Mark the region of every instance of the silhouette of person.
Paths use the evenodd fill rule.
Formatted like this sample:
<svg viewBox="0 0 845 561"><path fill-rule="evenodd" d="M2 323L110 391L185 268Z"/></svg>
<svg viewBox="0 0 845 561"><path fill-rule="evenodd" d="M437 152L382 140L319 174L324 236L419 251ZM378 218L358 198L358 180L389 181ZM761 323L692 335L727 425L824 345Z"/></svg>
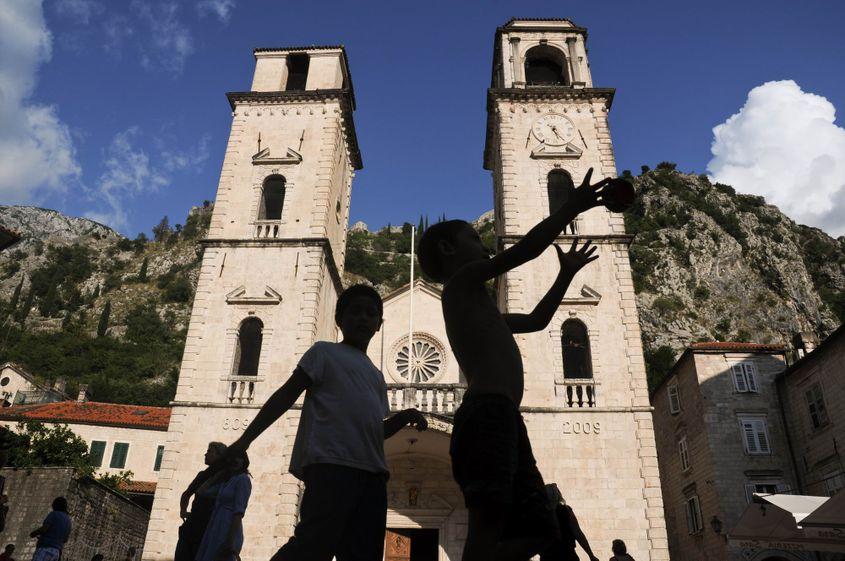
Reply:
<svg viewBox="0 0 845 561"><path fill-rule="evenodd" d="M91 561L104 561L104 557L103 554L99 553L97 553L92 556Z"/></svg>
<svg viewBox="0 0 845 561"><path fill-rule="evenodd" d="M619 539L614 539L612 542L612 550L614 554L610 559L610 561L634 561L633 557L627 553L626 545L623 540Z"/></svg>
<svg viewBox="0 0 845 561"><path fill-rule="evenodd" d="M197 552L196 561L233 561L238 558L244 539L242 521L247 508L252 487L249 472L249 459L245 450L224 459L224 468L213 477L221 482L212 513L201 543Z"/></svg>
<svg viewBox="0 0 845 561"><path fill-rule="evenodd" d="M213 507L222 482L218 480L207 479L211 472L209 467L196 476L181 496L180 503L180 515L184 522L179 529L174 561L195 561L197 552L212 514ZM205 465L210 466L221 458L226 448L225 444L218 442L210 442L204 457ZM188 505L192 496L194 497L189 514Z"/></svg>
<svg viewBox="0 0 845 561"><path fill-rule="evenodd" d="M41 526L30 533L30 537L38 539L32 561L58 561L61 557L61 553L71 531L71 520L68 514L68 505L65 497L56 497L52 503L52 510L44 520Z"/></svg>
<svg viewBox="0 0 845 561"><path fill-rule="evenodd" d="M14 553L15 549L15 545L10 543L6 545L2 554L0 554L0 561L14 561L16 560L12 557Z"/></svg>
<svg viewBox="0 0 845 561"><path fill-rule="evenodd" d="M418 258L423 271L436 281L443 283L442 304L447 335L456 358L467 379L468 389L455 415L450 447L453 475L461 489L469 512L467 537L463 553L463 561L521 560L543 551L558 534L557 524L545 493L543 480L536 466L524 422L519 412L524 386L523 364L513 334L540 331L550 323L572 279L581 268L597 258L589 242L578 248L577 238L566 253L555 246L561 270L549 291L530 314L501 314L486 288L486 282L540 256L581 212L604 203L603 188L610 183L610 178L590 186L591 169L578 189L573 190L566 202L511 247L491 258L477 233L467 222L456 220L441 222L427 229L420 240Z"/></svg>
<svg viewBox="0 0 845 561"><path fill-rule="evenodd" d="M590 561L598 561L591 548L586 537L581 529L577 519L571 507L566 504L556 484L550 484L545 486L550 503L555 505L555 513L559 527L561 537L553 542L540 556L540 561L578 561L578 556L576 552L576 541L589 556Z"/></svg>
<svg viewBox="0 0 845 561"><path fill-rule="evenodd" d="M271 396L238 440L226 450L227 456L243 450L289 409L304 391L305 396L299 425L292 452L290 472L306 484L300 507L300 519L293 536L273 557L271 561L330 561L335 555L338 561L373 561L382 559L385 539L388 470L384 456L384 441L409 424L423 431L428 423L418 410L407 409L390 417L384 376L372 363L366 353L370 340L382 325L383 304L380 296L371 286L355 285L345 290L338 298L334 318L344 337L340 343L316 342L302 357L289 380Z"/></svg>

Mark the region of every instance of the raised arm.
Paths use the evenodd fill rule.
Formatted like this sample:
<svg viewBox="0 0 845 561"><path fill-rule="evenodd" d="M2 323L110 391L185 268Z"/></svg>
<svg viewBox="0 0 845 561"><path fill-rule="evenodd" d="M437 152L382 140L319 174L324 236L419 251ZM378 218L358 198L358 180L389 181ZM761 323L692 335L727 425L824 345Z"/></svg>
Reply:
<svg viewBox="0 0 845 561"><path fill-rule="evenodd" d="M575 539L588 555L591 561L599 561L597 557L594 554L585 535L580 527L577 518L571 508L567 506L569 509L571 530Z"/></svg>
<svg viewBox="0 0 845 561"><path fill-rule="evenodd" d="M524 333L540 331L546 328L551 321L569 285L577 272L590 262L595 260L599 257L593 254L597 248L588 241L581 248L577 247L577 237L573 242L568 252L564 253L559 246L554 245L560 264L560 271L554 283L547 293L540 301L530 314L504 314L503 316L507 324L513 333Z"/></svg>
<svg viewBox="0 0 845 561"><path fill-rule="evenodd" d="M384 428L384 438L385 440L393 436L403 428L408 425L414 426L419 431L426 430L428 425L427 421L423 415L417 409L406 409L384 420L383 424Z"/></svg>
<svg viewBox="0 0 845 561"><path fill-rule="evenodd" d="M277 390L271 396L262 407L254 419L235 442L227 448L227 455L240 450L246 450L255 439L259 436L286 412L291 408L298 398L311 384L311 380L302 368L297 367L290 378Z"/></svg>
<svg viewBox="0 0 845 561"><path fill-rule="evenodd" d="M594 169L590 168L580 186L574 190L568 201L548 217L536 225L514 245L488 260L475 261L460 269L455 276L471 282L482 282L499 276L541 255L546 248L554 242L566 225L573 221L580 213L602 204L602 188L610 182L611 178L604 179L593 185L589 184Z"/></svg>

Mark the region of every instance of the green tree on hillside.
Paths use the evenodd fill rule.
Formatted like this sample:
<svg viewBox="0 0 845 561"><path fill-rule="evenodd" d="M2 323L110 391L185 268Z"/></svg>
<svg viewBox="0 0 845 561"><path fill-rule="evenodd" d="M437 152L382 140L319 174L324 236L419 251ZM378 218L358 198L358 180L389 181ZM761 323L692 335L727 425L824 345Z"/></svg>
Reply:
<svg viewBox="0 0 845 561"><path fill-rule="evenodd" d="M147 278L148 262L148 257L145 257L140 268L138 275L138 281L142 282L146 282Z"/></svg>
<svg viewBox="0 0 845 561"><path fill-rule="evenodd" d="M106 335L108 329L111 309L111 304L110 300L106 302L100 316L97 329L97 336L102 337Z"/></svg>

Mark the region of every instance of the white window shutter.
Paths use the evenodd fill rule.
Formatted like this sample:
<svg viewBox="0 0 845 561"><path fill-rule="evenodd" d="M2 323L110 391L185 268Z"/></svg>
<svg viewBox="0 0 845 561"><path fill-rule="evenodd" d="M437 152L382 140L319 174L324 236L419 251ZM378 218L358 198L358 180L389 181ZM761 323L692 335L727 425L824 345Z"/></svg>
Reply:
<svg viewBox="0 0 845 561"><path fill-rule="evenodd" d="M693 534L695 531L693 523L692 507L690 499L684 502L684 506L689 534Z"/></svg>
<svg viewBox="0 0 845 561"><path fill-rule="evenodd" d="M751 504L753 501L753 496L756 489L756 485L752 483L750 484L746 484L744 485L747 503Z"/></svg>
<svg viewBox="0 0 845 561"><path fill-rule="evenodd" d="M733 364L731 368L732 373L736 390L739 392L744 392L748 391L744 375L742 364Z"/></svg>
<svg viewBox="0 0 845 561"><path fill-rule="evenodd" d="M764 454L768 454L771 452L769 442L767 431L766 423L763 419L758 421L756 421L757 427L756 431L759 445L759 451Z"/></svg>
<svg viewBox="0 0 845 561"><path fill-rule="evenodd" d="M754 432L754 428L752 422L748 421L742 421L741 423L743 438L744 443L746 452L750 454L756 452L757 450L756 442Z"/></svg>
<svg viewBox="0 0 845 561"><path fill-rule="evenodd" d="M747 386L749 391L754 392L758 392L756 381L756 368L755 363L749 362L744 364L745 368Z"/></svg>
<svg viewBox="0 0 845 561"><path fill-rule="evenodd" d="M677 385L672 385L668 387L668 391L669 405L670 413L674 414L680 412L680 405L679 394Z"/></svg>

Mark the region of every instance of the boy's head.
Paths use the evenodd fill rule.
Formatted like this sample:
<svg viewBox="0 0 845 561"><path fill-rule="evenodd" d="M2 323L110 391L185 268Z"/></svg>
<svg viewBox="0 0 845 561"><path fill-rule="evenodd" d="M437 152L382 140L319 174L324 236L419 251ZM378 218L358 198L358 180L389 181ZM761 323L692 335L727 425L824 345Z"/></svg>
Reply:
<svg viewBox="0 0 845 561"><path fill-rule="evenodd" d="M103 561L104 557L103 554L99 553L97 553L92 556L91 561Z"/></svg>
<svg viewBox="0 0 845 561"><path fill-rule="evenodd" d="M338 299L335 312L335 323L340 327L345 339L356 340L369 340L381 326L383 314L383 303L381 297L375 289L369 286L360 284L351 286L342 292Z"/></svg>
<svg viewBox="0 0 845 561"><path fill-rule="evenodd" d="M626 545L623 540L619 539L614 539L612 542L612 552L616 555L622 555L627 554L627 550Z"/></svg>
<svg viewBox="0 0 845 561"><path fill-rule="evenodd" d="M418 252L419 263L424 272L437 282L445 282L456 269L469 262L489 258L489 251L484 245L475 229L468 222L461 220L448 220L430 226L423 234L419 243Z"/></svg>
<svg viewBox="0 0 845 561"><path fill-rule="evenodd" d="M52 510L57 511L68 513L68 505L67 501L65 497L60 496L55 498L52 502Z"/></svg>
<svg viewBox="0 0 845 561"><path fill-rule="evenodd" d="M8 554L6 555L10 555L14 552L15 548L15 545L10 543L6 545L4 551Z"/></svg>

